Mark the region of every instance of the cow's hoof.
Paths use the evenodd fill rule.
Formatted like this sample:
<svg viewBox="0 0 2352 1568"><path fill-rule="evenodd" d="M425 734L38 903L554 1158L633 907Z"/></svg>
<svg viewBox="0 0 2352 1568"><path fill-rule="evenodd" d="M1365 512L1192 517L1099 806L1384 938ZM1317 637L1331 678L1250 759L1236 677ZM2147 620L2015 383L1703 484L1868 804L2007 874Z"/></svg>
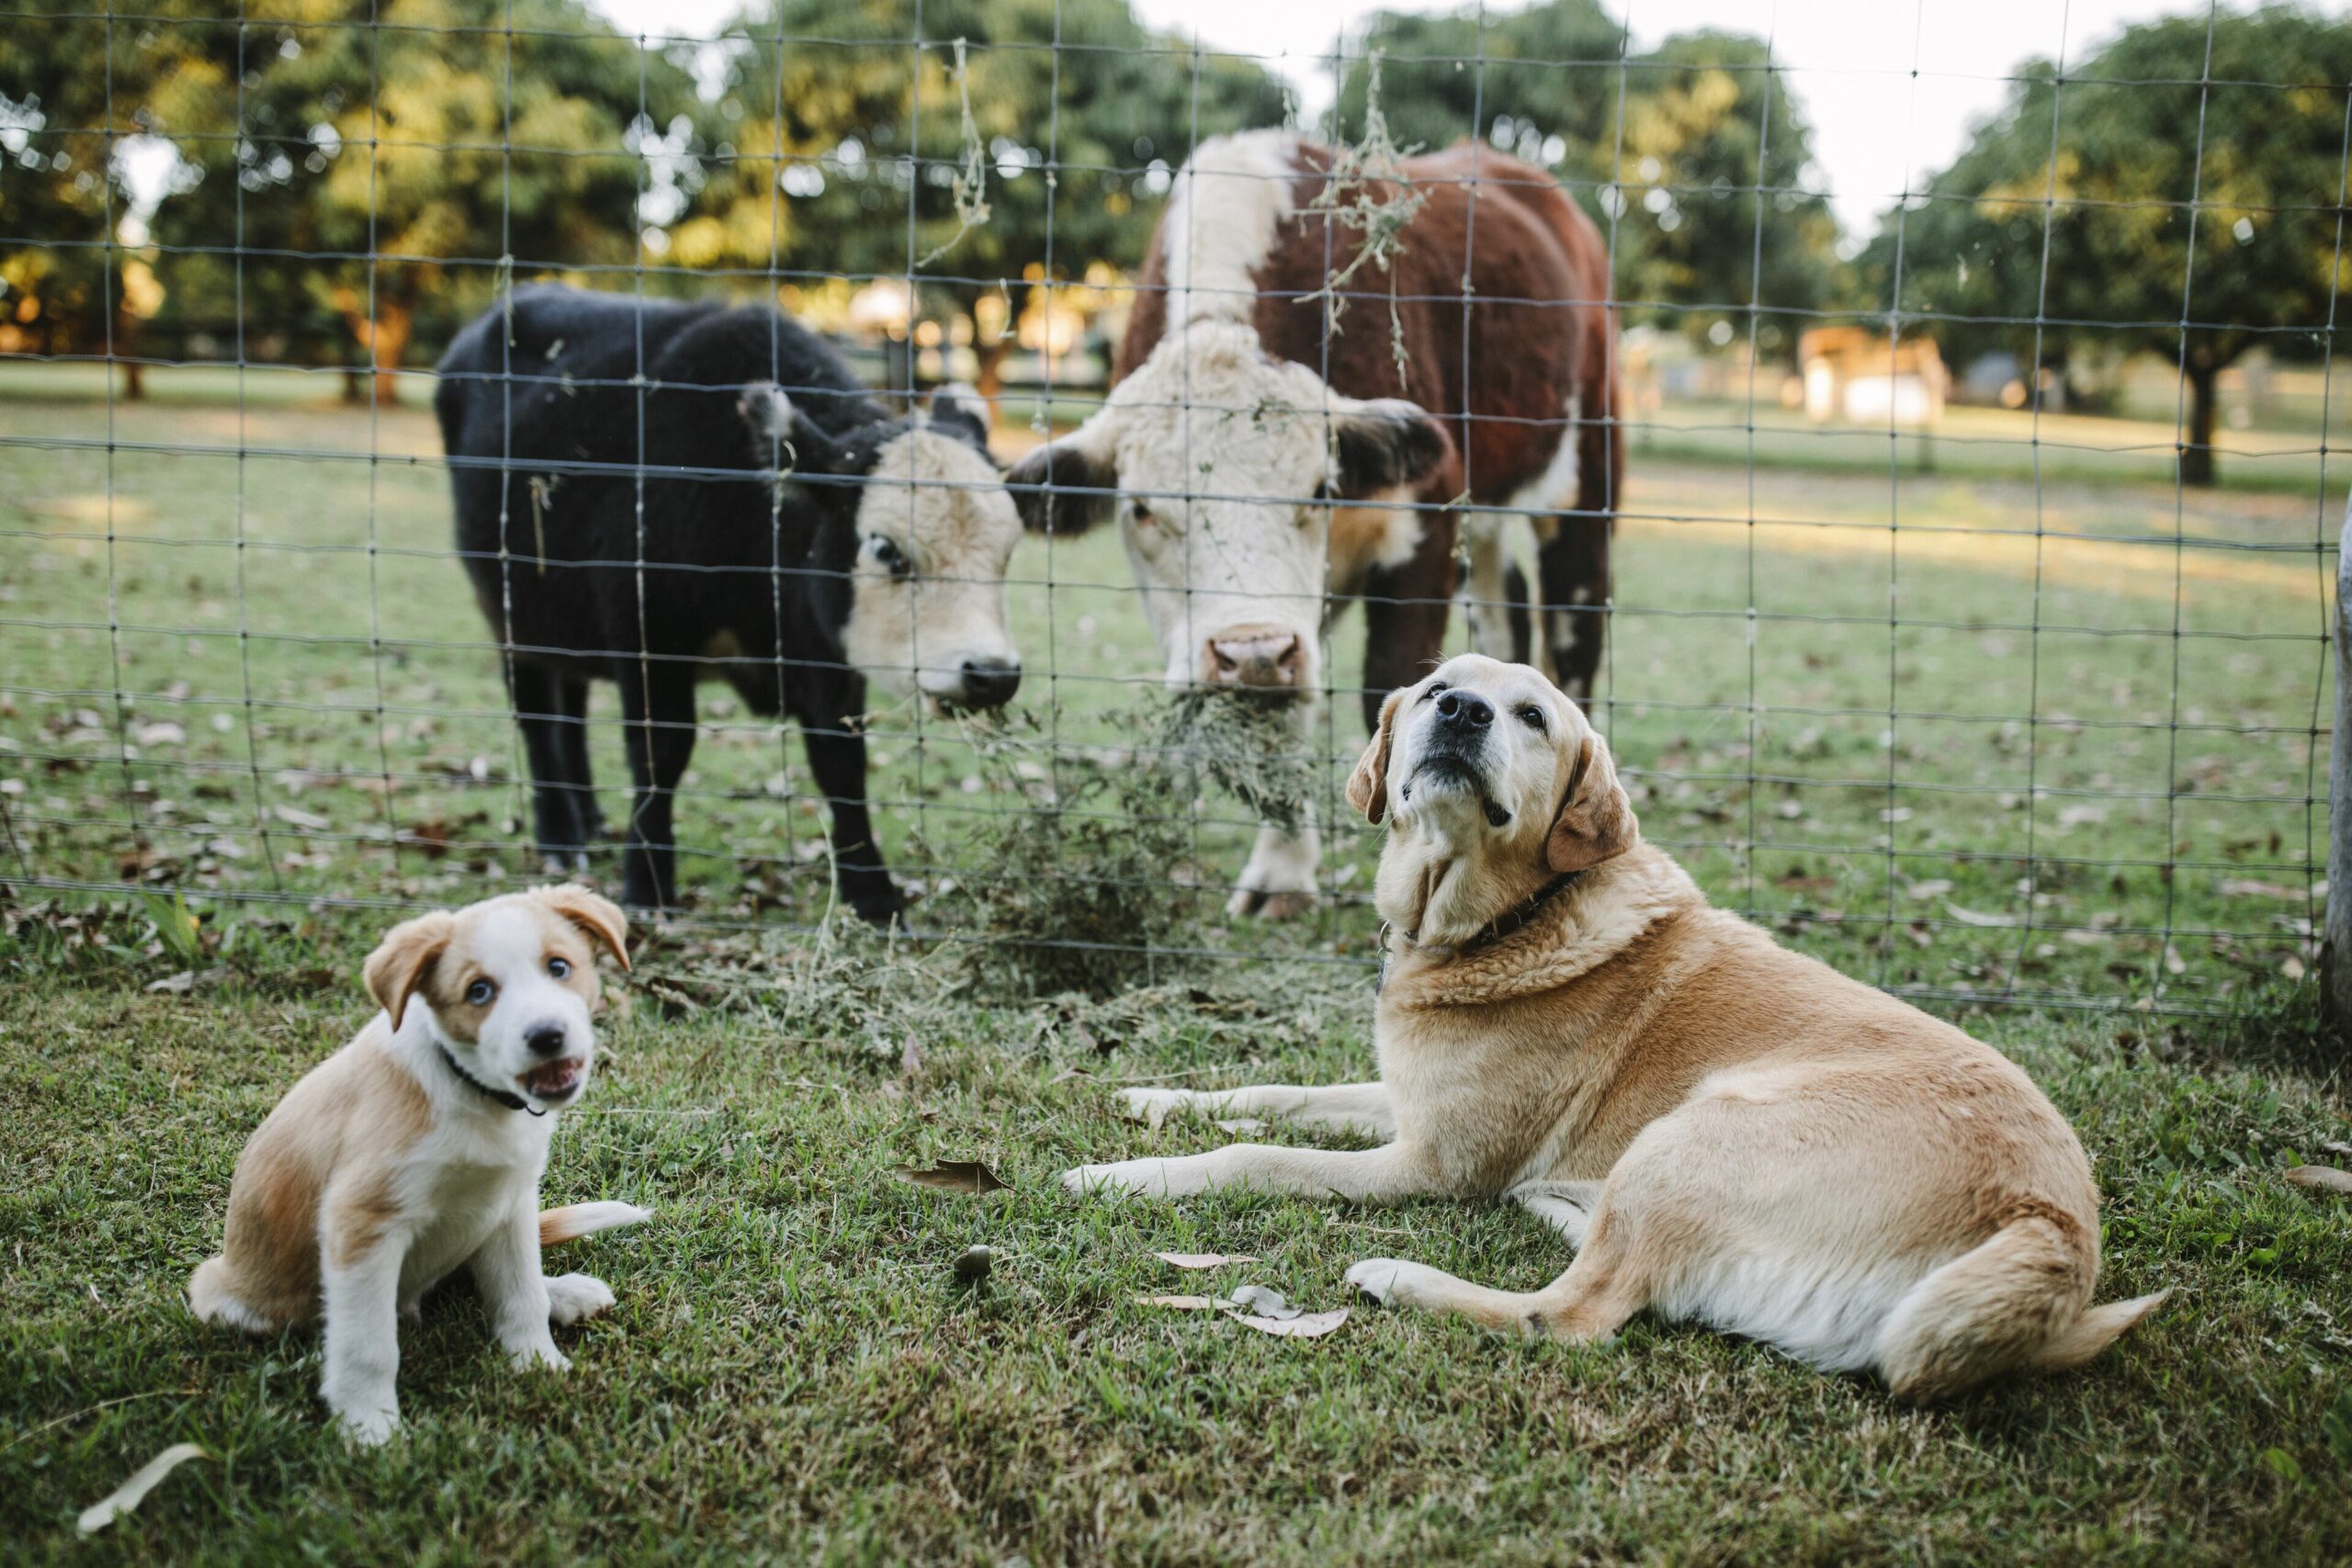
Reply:
<svg viewBox="0 0 2352 1568"><path fill-rule="evenodd" d="M1314 908L1317 901L1314 893L1295 890L1265 891L1245 887L1237 890L1228 901L1227 913L1235 918L1253 917L1268 920L1288 920L1303 916Z"/></svg>
<svg viewBox="0 0 2352 1568"><path fill-rule="evenodd" d="M881 886L864 886L857 888L842 890L842 897L855 914L865 922L885 930L902 919L906 907L905 900L896 887L886 883Z"/></svg>

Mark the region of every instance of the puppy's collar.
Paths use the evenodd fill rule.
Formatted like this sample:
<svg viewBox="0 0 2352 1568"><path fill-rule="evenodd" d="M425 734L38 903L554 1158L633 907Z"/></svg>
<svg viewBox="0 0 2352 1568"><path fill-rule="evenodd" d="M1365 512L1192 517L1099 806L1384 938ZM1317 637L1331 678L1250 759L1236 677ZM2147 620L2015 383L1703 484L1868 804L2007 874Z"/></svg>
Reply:
<svg viewBox="0 0 2352 1568"><path fill-rule="evenodd" d="M1582 870L1560 873L1527 898L1494 919L1464 942L1437 949L1455 957L1475 952L1510 936L1525 928L1549 902L1580 880L1585 874ZM1381 933L1381 961L1375 991L1383 990L1391 960L1389 939L1392 928L1384 923ZM1396 933L1407 948L1421 948L1417 933Z"/></svg>
<svg viewBox="0 0 2352 1568"><path fill-rule="evenodd" d="M544 1117L548 1111L530 1106L527 1101L518 1095L486 1085L465 1071L447 1047L435 1044L441 1058L452 1073L481 1094L509 1111L524 1111L535 1117Z"/></svg>

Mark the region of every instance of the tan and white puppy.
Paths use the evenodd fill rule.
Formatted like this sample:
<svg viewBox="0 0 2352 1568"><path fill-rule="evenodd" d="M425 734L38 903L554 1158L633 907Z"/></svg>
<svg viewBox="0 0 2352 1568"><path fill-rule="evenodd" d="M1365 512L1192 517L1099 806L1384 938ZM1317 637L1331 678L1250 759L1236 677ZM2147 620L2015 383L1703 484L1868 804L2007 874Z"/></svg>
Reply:
<svg viewBox="0 0 2352 1568"><path fill-rule="evenodd" d="M2016 1065L1955 1028L1776 943L1761 929L1713 908L1664 851L1645 842L1605 744L1575 705L1532 669L1465 655L1390 697L1348 788L1351 804L1390 829L1375 890L1391 934L1374 1027L1381 1081L1347 1087L1128 1091L1132 1114L1273 1115L1385 1137L1379 1148L1348 1153L1234 1144L1204 1155L1084 1167L1065 1175L1069 1188L1173 1197L1229 1186L1373 1201L1427 1195L1514 1200L1561 1231L1577 1256L1552 1284L1529 1293L1485 1289L1415 1262L1372 1258L1349 1269L1349 1281L1384 1303L1461 1313L1492 1327L1577 1339L1604 1338L1642 1310L1761 1339L1825 1370L1874 1370L1901 1397L1934 1399L2013 1369L2074 1367L2096 1354L2162 1301L2162 1294L2092 1308L2098 1261L2098 1192L2073 1129Z"/></svg>
<svg viewBox="0 0 2352 1568"><path fill-rule="evenodd" d="M611 1290L587 1274L542 1275L541 1246L648 1218L646 1211L618 1202L590 1203L539 1213L537 1192L559 1110L579 1099L593 1067L599 947L627 968L625 916L605 898L571 886L539 888L409 920L394 928L365 963L365 984L382 1010L350 1043L297 1083L248 1142L233 1176L223 1251L195 1270L188 1299L198 1318L259 1335L324 1317L323 1399L351 1438L379 1444L397 1427L398 1317L414 1314L421 1295L461 1266L471 1272L498 1340L517 1367L567 1368L548 1325L582 1320L613 1305Z"/></svg>

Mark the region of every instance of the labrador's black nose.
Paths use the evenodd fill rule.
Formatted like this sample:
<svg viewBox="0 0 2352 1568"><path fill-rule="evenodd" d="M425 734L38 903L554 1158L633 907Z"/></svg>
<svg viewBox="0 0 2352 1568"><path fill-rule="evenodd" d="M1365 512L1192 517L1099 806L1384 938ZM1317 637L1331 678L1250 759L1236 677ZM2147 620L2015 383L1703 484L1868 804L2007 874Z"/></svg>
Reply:
<svg viewBox="0 0 2352 1568"><path fill-rule="evenodd" d="M1492 724L1495 710L1486 700L1471 694L1451 689L1441 694L1435 705L1441 722L1448 727L1462 729L1484 729Z"/></svg>
<svg viewBox="0 0 2352 1568"><path fill-rule="evenodd" d="M563 1025L553 1023L540 1023L530 1028L525 1036L526 1043L532 1052L542 1055L555 1055L564 1048L567 1037Z"/></svg>

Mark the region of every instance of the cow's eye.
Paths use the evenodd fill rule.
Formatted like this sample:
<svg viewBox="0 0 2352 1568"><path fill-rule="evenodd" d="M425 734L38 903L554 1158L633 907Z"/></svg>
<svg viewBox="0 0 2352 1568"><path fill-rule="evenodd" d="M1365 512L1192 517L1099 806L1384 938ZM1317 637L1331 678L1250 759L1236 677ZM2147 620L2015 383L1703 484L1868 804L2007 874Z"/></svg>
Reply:
<svg viewBox="0 0 2352 1568"><path fill-rule="evenodd" d="M567 978L571 971L571 965L569 960L561 956L552 955L547 959L547 968L549 975L558 979Z"/></svg>
<svg viewBox="0 0 2352 1568"><path fill-rule="evenodd" d="M1131 501L1130 514L1133 522L1138 525L1149 525L1155 522L1155 516L1149 506L1141 499Z"/></svg>
<svg viewBox="0 0 2352 1568"><path fill-rule="evenodd" d="M465 998L469 1004L477 1007L487 1006L495 995L496 986L488 978L478 978L469 986L465 994Z"/></svg>
<svg viewBox="0 0 2352 1568"><path fill-rule="evenodd" d="M1517 711L1517 716L1532 730L1541 733L1545 730L1546 721L1544 710L1533 705L1522 705Z"/></svg>
<svg viewBox="0 0 2352 1568"><path fill-rule="evenodd" d="M861 551L865 559L884 569L894 577L903 578L910 574L912 567L901 547L888 536L876 533L865 535Z"/></svg>

